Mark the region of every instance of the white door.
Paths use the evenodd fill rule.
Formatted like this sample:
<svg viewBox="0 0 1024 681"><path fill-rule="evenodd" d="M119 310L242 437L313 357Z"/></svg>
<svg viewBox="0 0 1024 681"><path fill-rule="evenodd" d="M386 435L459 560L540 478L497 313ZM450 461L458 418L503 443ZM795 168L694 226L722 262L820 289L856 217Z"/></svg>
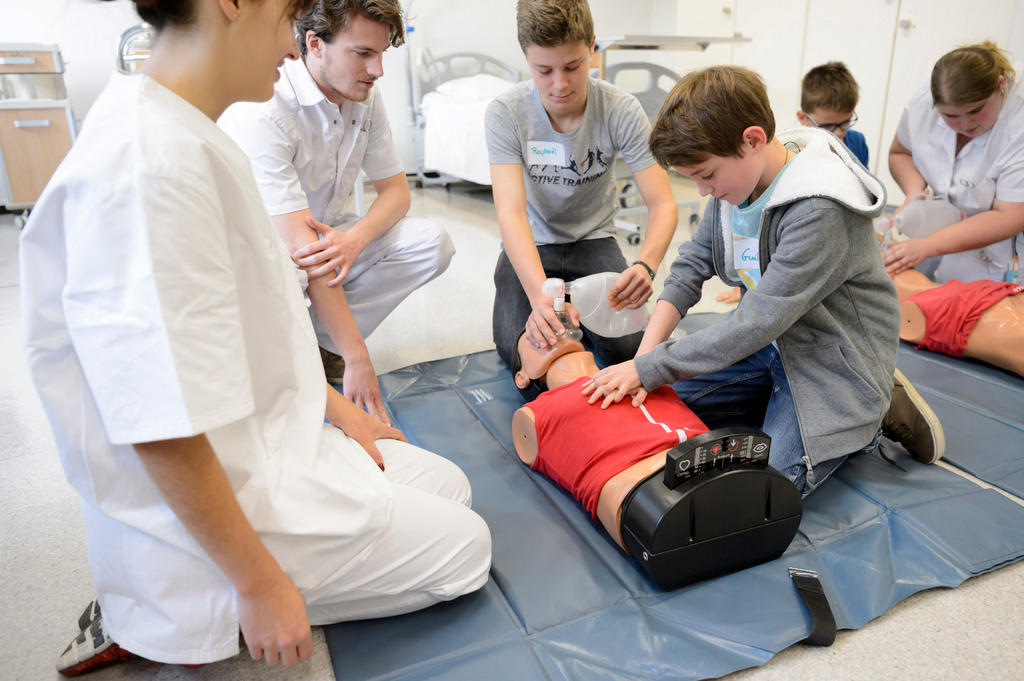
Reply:
<svg viewBox="0 0 1024 681"><path fill-rule="evenodd" d="M664 2L671 6L675 16L664 15L664 23L659 27L653 27L652 33L659 34L667 33L684 36L699 37L733 37L735 30L735 0L679 0L675 2ZM732 54L733 44L712 44L704 51L673 52L672 68L682 75L689 71L713 65L732 63Z"/></svg>
<svg viewBox="0 0 1024 681"><path fill-rule="evenodd" d="M864 0L854 3L844 0L809 0L804 51L799 78L812 68L834 60L843 61L860 87L860 100L856 111L859 119L855 129L865 135L869 151L869 168L877 175L880 161L884 167L890 140L882 141L882 127L885 109L885 101L899 0ZM788 118L780 119L780 126L798 125L794 114L799 106L799 91Z"/></svg>
<svg viewBox="0 0 1024 681"><path fill-rule="evenodd" d="M764 78L776 120L777 128L783 129L794 125L794 113L799 104L801 69L801 58L803 43L807 0L775 0L769 3L758 0L736 0L736 30L753 40L748 43L737 43L733 49L733 63L747 67L757 72Z"/></svg>
<svg viewBox="0 0 1024 681"><path fill-rule="evenodd" d="M887 154L903 110L913 93L927 82L934 62L945 53L959 46L989 39L1002 46L1008 45L1013 20L1014 0L973 0L968 5L961 0L901 0L895 33L889 89L882 126L882 138L878 153L880 160L877 173L889 192L888 204L899 205L905 198L888 171Z"/></svg>

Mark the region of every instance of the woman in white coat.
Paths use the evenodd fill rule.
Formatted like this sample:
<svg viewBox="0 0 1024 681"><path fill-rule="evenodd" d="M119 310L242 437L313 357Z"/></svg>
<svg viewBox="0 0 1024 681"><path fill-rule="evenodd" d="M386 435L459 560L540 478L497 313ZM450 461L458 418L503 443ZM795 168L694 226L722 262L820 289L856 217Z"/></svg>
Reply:
<svg viewBox="0 0 1024 681"><path fill-rule="evenodd" d="M364 413L327 385L294 269L264 210L246 155L214 123L233 101L269 99L279 64L297 53L291 22L313 4L307 0L135 0L139 14L159 32L142 75L114 76L87 116L79 139L39 200L21 240L23 334L31 373L50 420L66 475L81 495L96 599L80 620L81 631L56 665L64 674L78 674L133 655L169 663L206 663L236 655L240 630L253 657L289 666L311 655L310 625L408 612L480 588L488 577L491 539L484 521L471 510L469 482L453 463L406 443L401 433Z"/></svg>
<svg viewBox="0 0 1024 681"><path fill-rule="evenodd" d="M967 281L986 278L1000 280L1013 265L1015 253L1024 250L1024 166L1024 91L1011 64L994 43L986 42L952 50L934 64L929 86L917 93L905 109L888 156L891 174L908 197L927 191L944 196L964 213L965 219L928 236L896 243L882 254L890 275L915 266L929 258L942 257L924 265L940 283L954 278Z"/></svg>

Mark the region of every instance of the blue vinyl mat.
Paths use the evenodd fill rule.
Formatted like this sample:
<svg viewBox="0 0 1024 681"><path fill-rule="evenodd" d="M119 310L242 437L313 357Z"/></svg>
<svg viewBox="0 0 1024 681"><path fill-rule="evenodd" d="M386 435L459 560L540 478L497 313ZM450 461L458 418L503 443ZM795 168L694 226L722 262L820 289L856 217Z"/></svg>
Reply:
<svg viewBox="0 0 1024 681"><path fill-rule="evenodd" d="M473 486L474 508L488 522L494 543L491 580L477 593L406 616L338 624L325 628L331 657L338 680L465 681L691 679L715 677L767 662L774 654L808 636L811 621L786 571L789 566L817 569L840 628L859 628L916 591L958 583L1024 557L1024 509L991 490L985 490L941 468L898 457L906 473L872 455L849 460L830 481L807 500L799 532L787 552L778 560L671 592L660 591L566 492L520 463L511 443L511 417L523 402L506 367L493 351L412 366L381 377L381 387L394 420L413 442L453 459L466 473ZM970 426L978 409L952 410L946 433ZM1013 421L994 407L991 418L1001 423Z"/></svg>
<svg viewBox="0 0 1024 681"><path fill-rule="evenodd" d="M930 405L943 424L947 443L946 460L981 479L1020 497L1024 497L1024 378L982 363L915 349L909 344L901 343L898 365Z"/></svg>

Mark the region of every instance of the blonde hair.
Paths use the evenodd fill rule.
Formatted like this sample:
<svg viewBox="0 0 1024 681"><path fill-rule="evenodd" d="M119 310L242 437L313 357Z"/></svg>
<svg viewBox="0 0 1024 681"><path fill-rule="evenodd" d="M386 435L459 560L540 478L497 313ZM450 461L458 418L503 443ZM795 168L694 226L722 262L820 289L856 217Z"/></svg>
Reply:
<svg viewBox="0 0 1024 681"><path fill-rule="evenodd" d="M998 89L1000 76L1005 78L1007 89L1011 86L1015 77L1015 72L1009 60L1001 49L992 40L976 44L960 47L942 56L935 64L932 71L930 87L934 105L962 106L987 99Z"/></svg>
<svg viewBox="0 0 1024 681"><path fill-rule="evenodd" d="M831 61L813 68L807 72L802 81L801 96L801 109L809 115L818 109L829 109L836 112L853 112L859 100L859 86L844 63L840 61Z"/></svg>
<svg viewBox="0 0 1024 681"><path fill-rule="evenodd" d="M519 0L517 4L517 26L518 38L521 48L525 52L528 46L553 47L570 43L583 42L589 47L594 36L594 28L593 21L587 0Z"/></svg>
<svg viewBox="0 0 1024 681"><path fill-rule="evenodd" d="M692 165L705 160L710 156L737 157L742 156L743 132L750 126L760 126L770 141L775 135L775 121L763 79L752 70L737 66L714 66L698 71L690 72L676 84L666 99L651 132L649 143L653 155L663 167Z"/></svg>

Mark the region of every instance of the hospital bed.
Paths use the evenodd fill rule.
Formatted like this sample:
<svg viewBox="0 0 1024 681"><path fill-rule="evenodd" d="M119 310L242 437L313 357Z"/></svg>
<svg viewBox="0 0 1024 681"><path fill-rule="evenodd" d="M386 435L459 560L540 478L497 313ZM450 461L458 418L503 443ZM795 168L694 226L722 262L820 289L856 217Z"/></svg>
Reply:
<svg viewBox="0 0 1024 681"><path fill-rule="evenodd" d="M653 124L668 93L680 78L678 74L664 66L647 62L624 62L607 66L604 71L606 80L621 89L634 95ZM637 245L641 242L641 228L636 217L646 214L646 208L638 191L621 159L616 160L616 176L621 182L618 197L620 207L615 219L615 227L626 232L628 244ZM691 226L699 220L699 201L678 203L680 217L687 215Z"/></svg>
<svg viewBox="0 0 1024 681"><path fill-rule="evenodd" d="M483 185L490 185L490 173L484 127L484 116L489 102L520 80L520 72L499 61L481 53L461 52L435 58L425 49L417 65L412 70L412 98L414 113L414 130L418 181L422 186L465 180ZM649 118L655 119L662 103L679 76L672 71L654 63L631 62L608 66L605 79L637 97ZM641 222L637 219L646 214L646 208L623 162L618 158L616 176L621 184L618 197L620 207L615 220L616 227L626 232L628 244L635 245L641 242ZM691 224L698 222L699 202L679 203L680 215L687 215Z"/></svg>
<svg viewBox="0 0 1024 681"><path fill-rule="evenodd" d="M418 180L422 185L447 183L463 180L490 186L490 173L484 127L484 116L489 102L521 79L517 70L487 55L471 52L458 52L435 59L428 50L423 50L421 57L411 73L412 103L414 119L414 142Z"/></svg>

